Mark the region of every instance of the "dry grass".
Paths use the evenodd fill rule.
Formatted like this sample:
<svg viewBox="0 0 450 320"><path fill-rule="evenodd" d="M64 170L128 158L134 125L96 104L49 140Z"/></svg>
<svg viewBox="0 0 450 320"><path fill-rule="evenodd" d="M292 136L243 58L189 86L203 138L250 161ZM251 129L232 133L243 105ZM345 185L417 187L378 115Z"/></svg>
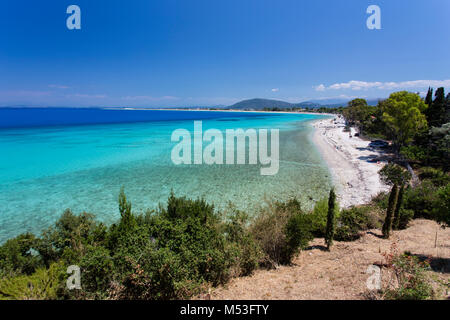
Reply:
<svg viewBox="0 0 450 320"><path fill-rule="evenodd" d="M384 260L383 253L389 252L393 243L397 243L399 252L409 251L413 254L432 257L432 265L433 269L430 273L442 280L450 281L450 228L442 229L435 222L427 220L415 220L407 230L394 231L389 240L381 239L379 230L373 230L366 232L359 240L352 242L336 242L332 248L331 252L324 251L324 244L323 239L316 239L311 243L311 247L301 253L294 261L293 266L282 266L274 270L258 270L252 276L234 279L225 286L211 290L210 294L199 297L197 299L223 299L227 300L240 299L281 299L285 300L322 299L364 299L368 293L366 282L369 276L366 272L369 265L376 264L382 264ZM436 231L438 235L435 248Z"/></svg>

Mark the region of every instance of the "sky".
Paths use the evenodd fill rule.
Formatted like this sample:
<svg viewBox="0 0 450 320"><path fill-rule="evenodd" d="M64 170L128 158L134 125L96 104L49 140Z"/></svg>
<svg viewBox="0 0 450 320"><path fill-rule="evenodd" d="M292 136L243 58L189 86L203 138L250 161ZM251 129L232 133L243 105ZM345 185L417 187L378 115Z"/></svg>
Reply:
<svg viewBox="0 0 450 320"><path fill-rule="evenodd" d="M423 93L429 86L450 88L450 43L447 38L450 28L450 0L316 0L312 1L296 0L89 0L1 0L0 13L0 106L17 106L87 107L92 106L134 107L208 106L230 105L243 99L264 98L298 102L310 100L347 99L358 97L369 99L386 97L393 91L406 90ZM369 16L366 12L369 5L378 5L381 10L381 30L369 30L365 24ZM81 29L69 30L66 25L68 5L78 5L81 10Z"/></svg>

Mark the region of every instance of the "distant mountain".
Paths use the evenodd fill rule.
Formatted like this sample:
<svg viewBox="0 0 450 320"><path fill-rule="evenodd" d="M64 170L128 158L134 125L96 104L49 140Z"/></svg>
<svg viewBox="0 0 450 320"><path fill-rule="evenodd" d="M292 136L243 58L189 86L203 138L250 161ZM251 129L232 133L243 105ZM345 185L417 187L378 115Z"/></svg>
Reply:
<svg viewBox="0 0 450 320"><path fill-rule="evenodd" d="M306 101L298 103L291 103L283 101L268 99L255 98L255 99L244 100L237 103L231 106L227 107L227 109L242 110L262 110L267 108L270 109L279 108L277 109L298 108L305 108L314 109L323 107L330 108L335 108L343 106L346 106L349 100L339 99L318 100L314 100ZM366 101L369 105L376 106L380 99L374 99Z"/></svg>
<svg viewBox="0 0 450 320"><path fill-rule="evenodd" d="M243 100L227 108L233 109L237 109L241 110L242 109L261 110L267 108L282 108L280 109L291 108L295 106L296 105L287 102L275 100L254 98L256 99Z"/></svg>
<svg viewBox="0 0 450 320"><path fill-rule="evenodd" d="M244 100L233 105L228 107L228 109L247 110L262 110L267 108L272 109L277 108L281 109L292 108L318 108L322 106L316 103L307 101L300 103L291 103L283 101L276 100L255 98L255 99Z"/></svg>

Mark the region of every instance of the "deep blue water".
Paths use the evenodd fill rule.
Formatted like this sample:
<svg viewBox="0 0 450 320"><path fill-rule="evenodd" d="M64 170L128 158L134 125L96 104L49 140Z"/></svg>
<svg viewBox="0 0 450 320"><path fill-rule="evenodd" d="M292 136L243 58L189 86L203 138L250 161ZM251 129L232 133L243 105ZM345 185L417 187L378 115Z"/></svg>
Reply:
<svg viewBox="0 0 450 320"><path fill-rule="evenodd" d="M50 126L62 126L85 125L101 124L130 123L156 121L198 120L217 119L235 117L260 117L265 114L257 113L236 112L231 115L220 112L207 112L203 111L199 112L175 110L135 110L88 108L0 108L0 128L20 128ZM277 114L272 115L277 117Z"/></svg>

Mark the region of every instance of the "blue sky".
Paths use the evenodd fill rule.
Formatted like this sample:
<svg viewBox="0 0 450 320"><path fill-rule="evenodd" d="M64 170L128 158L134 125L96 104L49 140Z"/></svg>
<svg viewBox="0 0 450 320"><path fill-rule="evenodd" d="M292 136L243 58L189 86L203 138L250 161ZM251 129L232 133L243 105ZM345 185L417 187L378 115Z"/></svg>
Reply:
<svg viewBox="0 0 450 320"><path fill-rule="evenodd" d="M0 106L17 105L44 106L132 106L136 107L217 105L229 105L242 99L258 97L298 102L313 99L365 97L370 98L386 97L390 92L405 89L422 93L429 85L450 87L450 44L448 40L450 4L449 0L325 0L188 0L183 1L119 0L41 0L37 1L3 0L0 12ZM81 7L81 30L68 30L66 26L66 9L71 3ZM366 26L366 8L374 3L381 8L381 30L369 30Z"/></svg>

